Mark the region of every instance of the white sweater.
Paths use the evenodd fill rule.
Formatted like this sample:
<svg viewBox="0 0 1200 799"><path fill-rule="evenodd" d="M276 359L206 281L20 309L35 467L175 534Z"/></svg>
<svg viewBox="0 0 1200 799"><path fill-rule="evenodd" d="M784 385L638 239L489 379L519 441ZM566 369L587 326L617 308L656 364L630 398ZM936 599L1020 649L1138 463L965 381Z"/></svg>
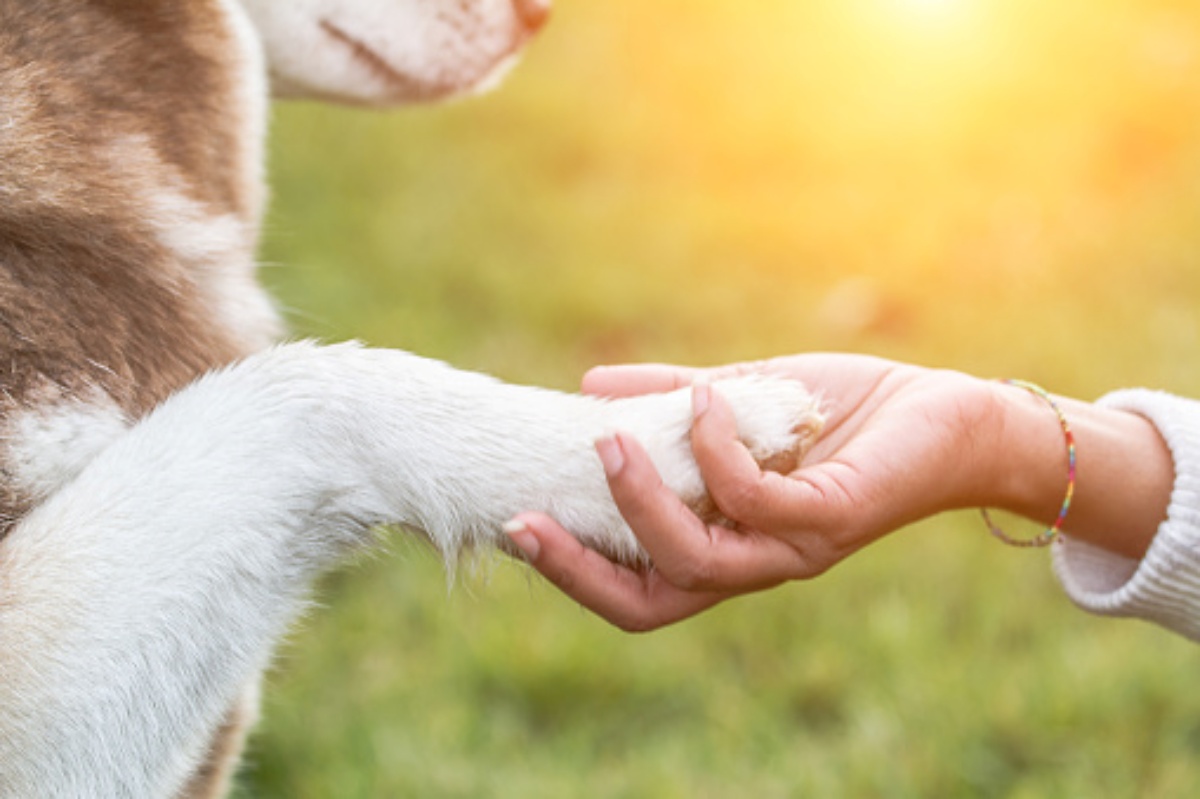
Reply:
<svg viewBox="0 0 1200 799"><path fill-rule="evenodd" d="M1098 404L1137 413L1154 422L1167 444L1174 460L1176 476L1166 520L1162 523L1145 557L1141 561L1119 556L1066 536L1053 548L1055 570L1068 595L1084 609L1098 614L1144 618L1189 638L1200 642L1200 402L1144 389L1131 389L1108 394Z"/></svg>

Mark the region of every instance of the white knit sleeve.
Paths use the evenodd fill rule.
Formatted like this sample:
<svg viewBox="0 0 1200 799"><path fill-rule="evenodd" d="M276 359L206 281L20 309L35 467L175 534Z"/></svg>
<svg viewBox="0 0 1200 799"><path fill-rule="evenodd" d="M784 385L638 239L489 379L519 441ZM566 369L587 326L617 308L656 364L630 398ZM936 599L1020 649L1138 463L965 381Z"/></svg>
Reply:
<svg viewBox="0 0 1200 799"><path fill-rule="evenodd" d="M1097 404L1140 414L1155 424L1169 447L1174 461L1176 476L1167 515L1144 558L1140 561L1119 556L1067 536L1054 547L1054 565L1058 578L1073 601L1088 611L1103 615L1135 617L1149 620L1191 639L1200 641L1200 402L1144 389L1129 389L1104 396Z"/></svg>

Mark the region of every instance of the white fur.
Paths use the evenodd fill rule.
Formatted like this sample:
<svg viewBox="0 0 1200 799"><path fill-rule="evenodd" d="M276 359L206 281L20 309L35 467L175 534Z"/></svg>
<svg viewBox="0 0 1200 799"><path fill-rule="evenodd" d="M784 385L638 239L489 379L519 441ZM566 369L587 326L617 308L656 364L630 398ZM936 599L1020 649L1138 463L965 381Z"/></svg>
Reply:
<svg viewBox="0 0 1200 799"><path fill-rule="evenodd" d="M6 420L5 453L10 478L33 497L39 499L48 497L76 476L103 449L127 430L127 422L119 408L104 394L96 392L84 399L46 399L42 404L15 414Z"/></svg>
<svg viewBox="0 0 1200 799"><path fill-rule="evenodd" d="M262 33L270 65L273 88L277 95L311 97L377 104L439 99L480 89L494 83L493 73L502 73L529 37L512 0L463 0L456 2L421 0L241 0ZM340 38L331 35L331 28L371 52L397 79L388 81Z"/></svg>

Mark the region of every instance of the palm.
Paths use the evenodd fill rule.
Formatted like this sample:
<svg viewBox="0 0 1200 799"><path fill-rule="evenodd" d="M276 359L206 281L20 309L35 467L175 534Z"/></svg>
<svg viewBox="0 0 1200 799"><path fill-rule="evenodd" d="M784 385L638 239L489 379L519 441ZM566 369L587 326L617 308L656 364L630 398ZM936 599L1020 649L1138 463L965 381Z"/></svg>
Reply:
<svg viewBox="0 0 1200 799"><path fill-rule="evenodd" d="M798 379L827 398L829 417L826 430L793 477L822 494L834 518L851 519L844 511L854 508L855 533L868 539L936 510L969 502L972 492L971 475L962 469L963 443L972 437L961 433L990 405L985 386L978 381L958 373L923 370L862 356L812 355L776 360L770 366Z"/></svg>

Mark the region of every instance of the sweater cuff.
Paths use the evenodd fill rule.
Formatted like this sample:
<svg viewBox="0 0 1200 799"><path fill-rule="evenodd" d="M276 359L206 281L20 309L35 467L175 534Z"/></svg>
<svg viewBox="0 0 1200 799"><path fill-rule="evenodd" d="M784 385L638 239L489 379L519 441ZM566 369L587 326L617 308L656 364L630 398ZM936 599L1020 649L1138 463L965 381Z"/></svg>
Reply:
<svg viewBox="0 0 1200 799"><path fill-rule="evenodd" d="M1135 617L1152 621L1193 640L1200 641L1200 402L1144 389L1129 389L1106 395L1096 404L1143 415L1157 427L1172 454L1176 476L1166 519L1160 526L1146 555L1140 561L1123 557L1064 535L1054 548L1054 565L1057 576L1071 599L1084 609L1101 615Z"/></svg>

